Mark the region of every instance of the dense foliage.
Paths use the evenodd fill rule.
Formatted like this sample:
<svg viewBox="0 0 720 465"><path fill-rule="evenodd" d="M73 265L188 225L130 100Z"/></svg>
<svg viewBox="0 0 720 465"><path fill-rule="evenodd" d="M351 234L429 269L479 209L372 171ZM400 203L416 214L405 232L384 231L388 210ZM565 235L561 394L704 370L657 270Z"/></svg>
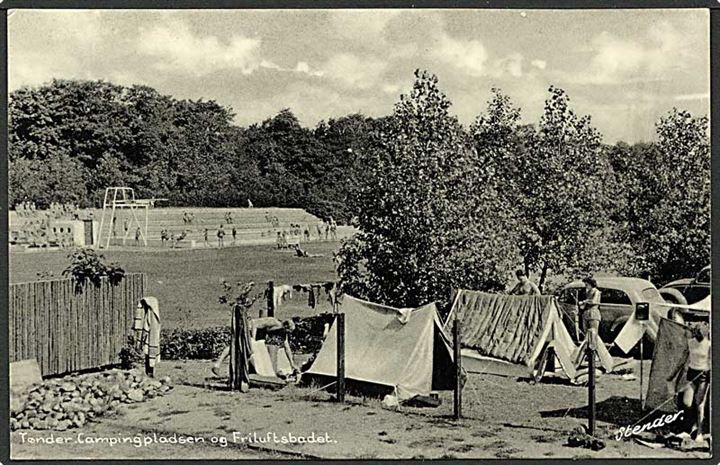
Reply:
<svg viewBox="0 0 720 465"><path fill-rule="evenodd" d="M657 284L693 274L710 261L710 151L707 120L673 108L657 124L656 142L606 145L589 117L576 114L565 91L551 86L541 118L534 125L523 121L521 110L496 88L486 108L467 129L458 123L434 75L418 71L413 89L397 103L392 114L378 119L355 114L322 121L313 128L303 127L289 108L262 122L245 128L234 125L232 111L212 101L177 100L144 86L125 87L99 81L55 80L41 87L20 89L10 94L10 127L9 204L29 200L42 207L52 202L98 205L105 187L115 185L133 186L141 197L168 198L170 205L223 207L248 205L302 207L321 217L344 222L355 220L363 232L345 243L337 259L343 291L400 306L447 299L450 290L458 286L490 290L502 289L515 267L538 274L541 287L549 276L576 276L601 270L633 275L649 272Z"/></svg>
<svg viewBox="0 0 720 465"><path fill-rule="evenodd" d="M101 81L54 80L49 84L35 88L22 88L11 93L9 111L10 132L9 205L28 200L42 208L54 201L91 206L99 206L105 188L113 185L134 187L138 196L145 198L168 198L170 205L222 207L246 205L249 198L256 207L269 206L303 207L325 218L331 216L340 221L350 220L346 208L347 176L353 177L357 159L348 149L361 145L373 121L357 114L320 124L316 130L303 128L289 109L257 125L242 129L233 125L233 112L213 101L177 100L144 86L124 87Z"/></svg>
<svg viewBox="0 0 720 465"><path fill-rule="evenodd" d="M161 330L161 358L167 360L200 359L210 360L217 358L225 347L230 344L231 334L228 326L204 328ZM296 323L296 330L288 336L291 348L294 353L312 354L318 351L322 344L322 339L325 323L331 323L335 316L330 313L323 313L317 315L301 318Z"/></svg>
<svg viewBox="0 0 720 465"><path fill-rule="evenodd" d="M358 225L362 231L340 251L342 287L345 292L397 306L414 306L430 301L447 299L454 288L461 286L476 289L499 289L503 286L510 242L496 222L501 221L502 213L487 167L479 163L476 151L470 146L468 137L455 117L449 114L450 102L437 87L437 77L418 72L412 92L398 103L393 114L382 126L370 173L364 180L363 189L357 196Z"/></svg>
<svg viewBox="0 0 720 465"><path fill-rule="evenodd" d="M86 283L91 283L96 286L100 286L101 280L107 278L111 284L115 285L120 283L125 274L125 270L115 263L108 264L104 263L104 256L97 253L94 249L88 248L79 248L67 256L71 261L70 265L61 273L71 277L75 283L76 292L81 292Z"/></svg>

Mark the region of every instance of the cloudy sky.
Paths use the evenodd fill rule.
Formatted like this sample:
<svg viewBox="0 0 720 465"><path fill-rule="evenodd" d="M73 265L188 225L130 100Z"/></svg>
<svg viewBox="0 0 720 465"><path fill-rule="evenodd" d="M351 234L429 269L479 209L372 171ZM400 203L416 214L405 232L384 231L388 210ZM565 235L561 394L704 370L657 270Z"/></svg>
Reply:
<svg viewBox="0 0 720 465"><path fill-rule="evenodd" d="M53 78L102 79L124 85L145 84L178 98L213 99L235 110L237 124L258 122L289 106L305 125L314 125L320 120L355 112L376 116L390 113L400 94L410 89L415 67L436 73L460 120L468 125L484 108L492 87L499 87L522 108L525 122L537 122L550 84L566 88L578 113L589 114L608 142L653 139L655 120L674 106L702 115L709 114L709 17L706 10L635 10L573 11L525 10L322 10L210 11L14 10L9 18L9 89L39 85Z"/></svg>

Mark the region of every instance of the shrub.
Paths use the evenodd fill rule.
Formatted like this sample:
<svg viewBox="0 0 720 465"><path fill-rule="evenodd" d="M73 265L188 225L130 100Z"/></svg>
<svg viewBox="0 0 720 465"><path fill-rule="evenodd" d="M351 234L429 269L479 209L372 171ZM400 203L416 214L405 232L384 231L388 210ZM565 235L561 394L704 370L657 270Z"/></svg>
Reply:
<svg viewBox="0 0 720 465"><path fill-rule="evenodd" d="M118 284L124 276L125 270L118 265L113 263L109 265L103 263L104 255L98 255L92 248L79 248L67 256L71 259L71 264L61 273L64 275L70 275L75 282L76 292L81 292L83 287L88 282L92 282L96 287L100 285L102 278L108 278L109 282L114 285Z"/></svg>
<svg viewBox="0 0 720 465"><path fill-rule="evenodd" d="M161 330L161 338L160 343L161 355L161 359L173 360L188 359L213 359L217 358L225 347L230 344L231 336L229 327L207 327L209 328L191 329L175 329L171 331Z"/></svg>
<svg viewBox="0 0 720 465"><path fill-rule="evenodd" d="M225 347L231 343L231 333L229 327L207 327L209 328L161 330L161 359L170 360L195 359L207 360L216 359ZM296 330L290 335L289 342L293 353L316 353L322 345L322 338L325 323L332 323L334 315L329 312L296 320ZM130 358L129 349L126 354ZM122 359L124 351L120 353Z"/></svg>

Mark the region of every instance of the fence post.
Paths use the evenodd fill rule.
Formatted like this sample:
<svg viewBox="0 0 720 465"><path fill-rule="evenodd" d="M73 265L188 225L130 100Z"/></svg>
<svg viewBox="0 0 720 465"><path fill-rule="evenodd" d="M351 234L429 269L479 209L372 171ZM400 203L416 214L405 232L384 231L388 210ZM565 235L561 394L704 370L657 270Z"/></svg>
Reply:
<svg viewBox="0 0 720 465"><path fill-rule="evenodd" d="M586 351L588 359L588 434L592 436L595 430L595 407L596 409L595 400L595 350L596 338L595 329L591 327L587 331L587 339L588 341Z"/></svg>
<svg viewBox="0 0 720 465"><path fill-rule="evenodd" d="M240 390L238 371L238 341L239 333L238 335L239 310L239 306L235 305L233 309L231 324L230 360L229 373L231 390Z"/></svg>
<svg viewBox="0 0 720 465"><path fill-rule="evenodd" d="M455 365L455 375L454 404L454 419L460 419L462 415L462 373L461 350L460 323L456 318L453 322L453 349Z"/></svg>
<svg viewBox="0 0 720 465"><path fill-rule="evenodd" d="M337 330L337 402L344 402L345 398L345 317L344 313L339 313L336 318Z"/></svg>

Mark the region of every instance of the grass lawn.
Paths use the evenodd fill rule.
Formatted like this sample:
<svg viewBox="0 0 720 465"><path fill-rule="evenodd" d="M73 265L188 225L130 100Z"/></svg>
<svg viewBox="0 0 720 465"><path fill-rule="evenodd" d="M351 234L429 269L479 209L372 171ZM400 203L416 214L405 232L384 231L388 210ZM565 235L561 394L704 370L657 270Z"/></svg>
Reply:
<svg viewBox="0 0 720 465"><path fill-rule="evenodd" d="M269 245L234 247L215 249L132 251L102 251L107 262L116 262L129 272L141 272L146 274L147 284L146 294L158 297L160 304L163 328L229 325L230 315L229 308L218 303L218 298L222 291L221 280L225 279L229 282L255 282L258 293L262 292L268 280L272 280L278 285L331 281L336 279L333 253L340 247L338 242L308 243L303 246L310 254L322 254L322 257L298 258L290 251L280 251ZM58 278L69 263L66 251L50 251L52 252L12 253L10 257L10 283L39 280L38 273L46 273ZM304 316L331 310L330 305L324 299L314 310L307 306L307 293L297 293L275 312L277 317ZM258 310L266 304L261 298L255 305Z"/></svg>

